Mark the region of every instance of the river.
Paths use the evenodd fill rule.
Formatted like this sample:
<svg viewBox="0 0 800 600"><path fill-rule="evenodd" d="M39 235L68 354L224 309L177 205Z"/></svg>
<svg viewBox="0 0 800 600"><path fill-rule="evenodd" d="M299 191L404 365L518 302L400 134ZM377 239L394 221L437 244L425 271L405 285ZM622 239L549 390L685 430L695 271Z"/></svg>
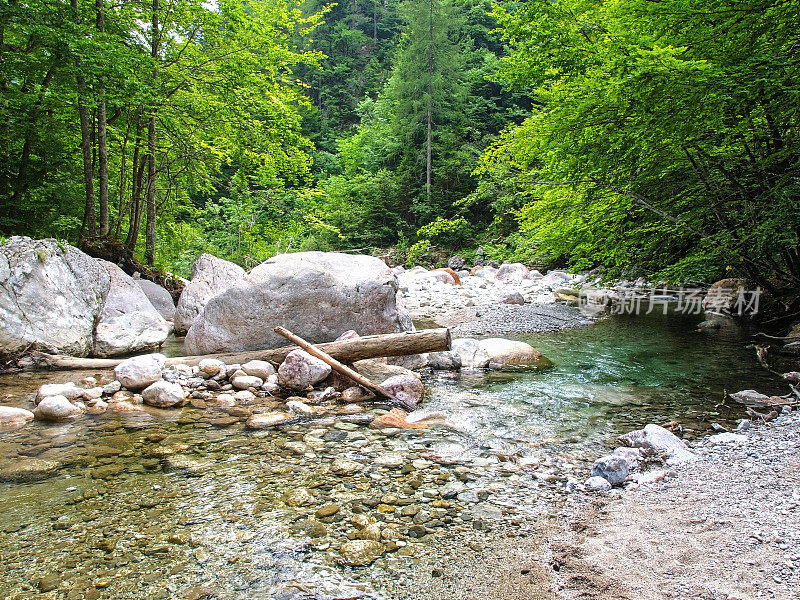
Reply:
<svg viewBox="0 0 800 600"><path fill-rule="evenodd" d="M419 567L421 550L438 542L441 532L479 529L494 520L526 518L559 504L566 479L585 479L589 465L620 434L648 423L680 422L687 438L704 435L712 422L731 427L742 415L741 406L719 406L724 393L750 387L766 393L785 393L784 385L758 365L745 333L735 330L697 332L698 316L654 314L607 318L591 326L562 332L521 336L553 361L555 367L541 371L427 375L424 409L446 416L450 426L431 429L381 432L365 426L377 412L317 420L274 431L249 431L241 422L211 410L152 411L146 418L109 413L61 425L32 424L0 435L0 470L31 468L33 482L0 483L0 592L4 598L200 598L213 592L222 598L392 598L392 588ZM366 523L375 522L388 550L369 567L339 566L337 548ZM77 381L91 373L2 375L0 389L5 403L30 408L30 394L43 382ZM351 469L330 470L336 458L352 460Z"/></svg>

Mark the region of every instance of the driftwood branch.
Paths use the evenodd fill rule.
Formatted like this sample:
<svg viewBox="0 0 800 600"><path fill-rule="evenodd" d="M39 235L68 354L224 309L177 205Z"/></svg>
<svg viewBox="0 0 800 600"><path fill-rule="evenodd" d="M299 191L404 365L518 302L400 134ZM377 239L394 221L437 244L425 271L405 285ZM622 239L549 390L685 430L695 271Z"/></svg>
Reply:
<svg viewBox="0 0 800 600"><path fill-rule="evenodd" d="M342 363L350 363L365 359L389 356L400 356L450 350L451 338L449 329L442 328L408 332L368 336L321 344L316 347ZM35 352L18 361L24 370L44 369L61 370L100 369L113 369L125 359L105 359L70 357ZM166 360L167 366L182 365L195 366L204 358L216 358L229 364L242 363L252 360L261 360L277 363L282 363L287 354L299 347L291 346L274 349L195 356L174 357Z"/></svg>
<svg viewBox="0 0 800 600"><path fill-rule="evenodd" d="M379 396L387 398L392 401L392 403L408 410L413 410L413 406L409 407L405 403L398 399L390 392L378 384L375 383L335 359L323 351L282 327L274 327L274 331L297 345L308 353L329 365L332 369L356 382L357 384Z"/></svg>

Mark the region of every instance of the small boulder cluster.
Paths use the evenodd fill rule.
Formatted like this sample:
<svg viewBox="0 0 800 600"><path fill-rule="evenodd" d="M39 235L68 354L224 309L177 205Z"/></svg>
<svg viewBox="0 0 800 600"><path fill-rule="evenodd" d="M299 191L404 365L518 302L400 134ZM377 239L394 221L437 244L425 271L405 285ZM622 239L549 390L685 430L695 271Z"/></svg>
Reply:
<svg viewBox="0 0 800 600"><path fill-rule="evenodd" d="M189 404L196 409L213 408L238 418L226 422L230 424L243 420L251 429L262 429L321 415L363 412L358 403L375 399L374 395L360 387L352 380L333 371L328 364L302 350L294 350L277 366L267 361L251 360L243 364L228 364L216 358L201 359L195 367L182 364L166 366L167 358L159 353L137 356L120 363L114 370L114 380L103 383L90 376L79 383L47 384L40 387L35 398L33 411L8 407L0 415L3 425L21 426L34 419L53 422L68 422L86 415L97 415L112 412L147 414L148 410L179 408ZM414 407L422 401L426 390L417 375L406 369L377 360L366 360L355 363L354 368L378 381L407 407Z"/></svg>
<svg viewBox="0 0 800 600"><path fill-rule="evenodd" d="M601 457L594 462L590 475L583 485L585 490L595 492L607 491L628 484L636 485L656 482L664 479L668 475L663 466L671 466L696 460L696 455L690 451L685 442L663 427L649 423L644 429L631 432L620 437L621 446L616 448L611 454ZM567 484L572 490L578 487L576 482L572 481Z"/></svg>

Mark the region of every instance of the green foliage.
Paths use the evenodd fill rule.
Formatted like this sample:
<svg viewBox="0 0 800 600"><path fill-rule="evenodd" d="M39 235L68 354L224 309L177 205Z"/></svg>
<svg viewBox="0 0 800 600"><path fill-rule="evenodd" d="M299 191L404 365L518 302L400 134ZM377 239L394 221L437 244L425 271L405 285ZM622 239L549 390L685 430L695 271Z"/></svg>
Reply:
<svg viewBox="0 0 800 600"><path fill-rule="evenodd" d="M510 128L484 156L479 173L488 180L481 191L515 188L527 204L517 213L522 233L552 259L567 260L577 268L604 265L616 272L662 272L674 278L684 276L711 279L725 275L724 264L770 288L800 285L800 214L795 208L800 189L800 151L797 137L800 99L798 63L795 53L800 16L795 7L777 0L648 2L643 0L608 2L578 0L536 1L494 10L504 37L512 48L497 78L534 93L537 108L521 126Z"/></svg>
<svg viewBox="0 0 800 600"><path fill-rule="evenodd" d="M422 239L434 242L438 245L453 249L459 249L463 246L465 241L471 240L471 228L468 221L462 217L451 219L446 219L438 216L434 221L422 227L418 230L417 235Z"/></svg>
<svg viewBox="0 0 800 600"><path fill-rule="evenodd" d="M148 118L155 117L155 187L161 265L181 260L171 244L181 245L182 236L209 236L195 245L215 247L245 260L268 252L248 236L242 221L249 218L229 201L225 212L235 222L221 227L219 245L213 232L187 225L184 220L237 188L242 193L266 189L298 195L309 185L312 143L303 132L302 116L311 106L294 71L317 68L321 53L308 47L308 38L322 16L317 12L303 16L291 0L221 0L213 4L200 0L101 3L106 27L101 33L96 25L98 3L81 0L75 15L68 2L12 2L0 4L0 38L3 42L0 66L0 232L65 237L76 244L85 232L87 221L78 103L86 107L90 122L95 191L99 188L97 133L100 101L105 102L107 118L109 194L112 236L123 237L137 211L142 215L147 180ZM157 57L151 58L151 23L153 7L158 7L159 30ZM241 240L232 245L227 230L242 231ZM136 229L127 237L134 248L142 230Z"/></svg>
<svg viewBox="0 0 800 600"><path fill-rule="evenodd" d="M431 256L433 248L429 240L420 240L412 245L408 250L406 257L406 262L407 266L412 267L417 265L428 266L428 267L432 266L433 257Z"/></svg>

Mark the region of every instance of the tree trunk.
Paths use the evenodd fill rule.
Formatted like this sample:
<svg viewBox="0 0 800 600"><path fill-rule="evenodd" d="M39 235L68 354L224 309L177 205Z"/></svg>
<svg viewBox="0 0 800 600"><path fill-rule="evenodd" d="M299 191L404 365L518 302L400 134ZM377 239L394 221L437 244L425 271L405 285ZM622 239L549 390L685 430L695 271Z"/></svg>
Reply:
<svg viewBox="0 0 800 600"><path fill-rule="evenodd" d="M125 244L132 253L134 251L139 231L139 220L141 200L141 194L143 175L143 163L140 157L141 152L142 134L143 127L140 118L140 112L137 112L136 119L136 138L132 163L132 169L131 198L129 215L128 232L126 236Z"/></svg>
<svg viewBox="0 0 800 600"><path fill-rule="evenodd" d="M442 328L408 332L368 336L315 345L316 347L342 363L351 363L361 360L389 356L402 356L450 350L451 344L451 337L449 329ZM280 364L291 351L300 349L296 346L265 350L256 350L246 352L168 358L165 365L170 366L181 364L195 366L204 358L216 358L228 364L242 364L251 360L262 360ZM113 368L126 359L106 359L82 358L33 353L25 368L34 369L55 369L68 370Z"/></svg>
<svg viewBox="0 0 800 600"><path fill-rule="evenodd" d="M427 117L426 156L426 195L427 205L430 206L431 198L432 147L432 89L434 69L434 56L433 39L434 29L433 16L433 4L431 0L430 6L429 25L428 80Z"/></svg>
<svg viewBox="0 0 800 600"><path fill-rule="evenodd" d="M93 237L97 235L94 197L94 177L92 155L91 127L89 111L84 103L87 87L85 78L81 73L82 66L80 60L77 60L78 107L81 132L81 149L83 158L84 172L85 206L83 224L81 231L81 237ZM70 0L75 24L80 24L78 0Z"/></svg>
<svg viewBox="0 0 800 600"><path fill-rule="evenodd" d="M98 148L99 192L99 235L103 237L108 235L109 231L109 184L107 138L107 128L106 107L104 96L103 78L101 76L99 89L98 124ZM105 12L103 0L96 0L96 11L97 15L96 28L100 34L104 34L105 24Z"/></svg>
<svg viewBox="0 0 800 600"><path fill-rule="evenodd" d="M17 175L17 181L12 200L12 206L18 206L22 201L25 194L31 185L28 170L33 142L33 131L37 124L37 119L47 93L48 88L52 80L56 70L56 64L59 59L59 55L56 55L44 78L36 103L32 108L27 117L28 122L20 160Z"/></svg>
<svg viewBox="0 0 800 600"><path fill-rule="evenodd" d="M296 344L305 351L329 365L336 372L350 379L362 387L372 392L376 395L390 399L393 403L407 410L413 410L414 406L413 404L409 406L397 398L386 389L365 377L353 369L343 364L328 354L305 340L282 327L275 327L275 332Z"/></svg>
<svg viewBox="0 0 800 600"><path fill-rule="evenodd" d="M120 151L120 168L118 198L118 206L117 217L115 223L113 237L119 239L123 217L128 208L125 204L125 189L127 161L127 148L130 135L130 131L131 127L129 118Z"/></svg>
<svg viewBox="0 0 800 600"><path fill-rule="evenodd" d="M156 139L156 107L153 105L148 123L148 161L147 208L146 238L145 259L146 264L151 267L155 265L156 219L156 169L155 165ZM153 0L152 9L151 56L155 64L158 56L159 34L159 23L158 18L159 0ZM154 88L158 77L158 69L154 66L152 76Z"/></svg>

